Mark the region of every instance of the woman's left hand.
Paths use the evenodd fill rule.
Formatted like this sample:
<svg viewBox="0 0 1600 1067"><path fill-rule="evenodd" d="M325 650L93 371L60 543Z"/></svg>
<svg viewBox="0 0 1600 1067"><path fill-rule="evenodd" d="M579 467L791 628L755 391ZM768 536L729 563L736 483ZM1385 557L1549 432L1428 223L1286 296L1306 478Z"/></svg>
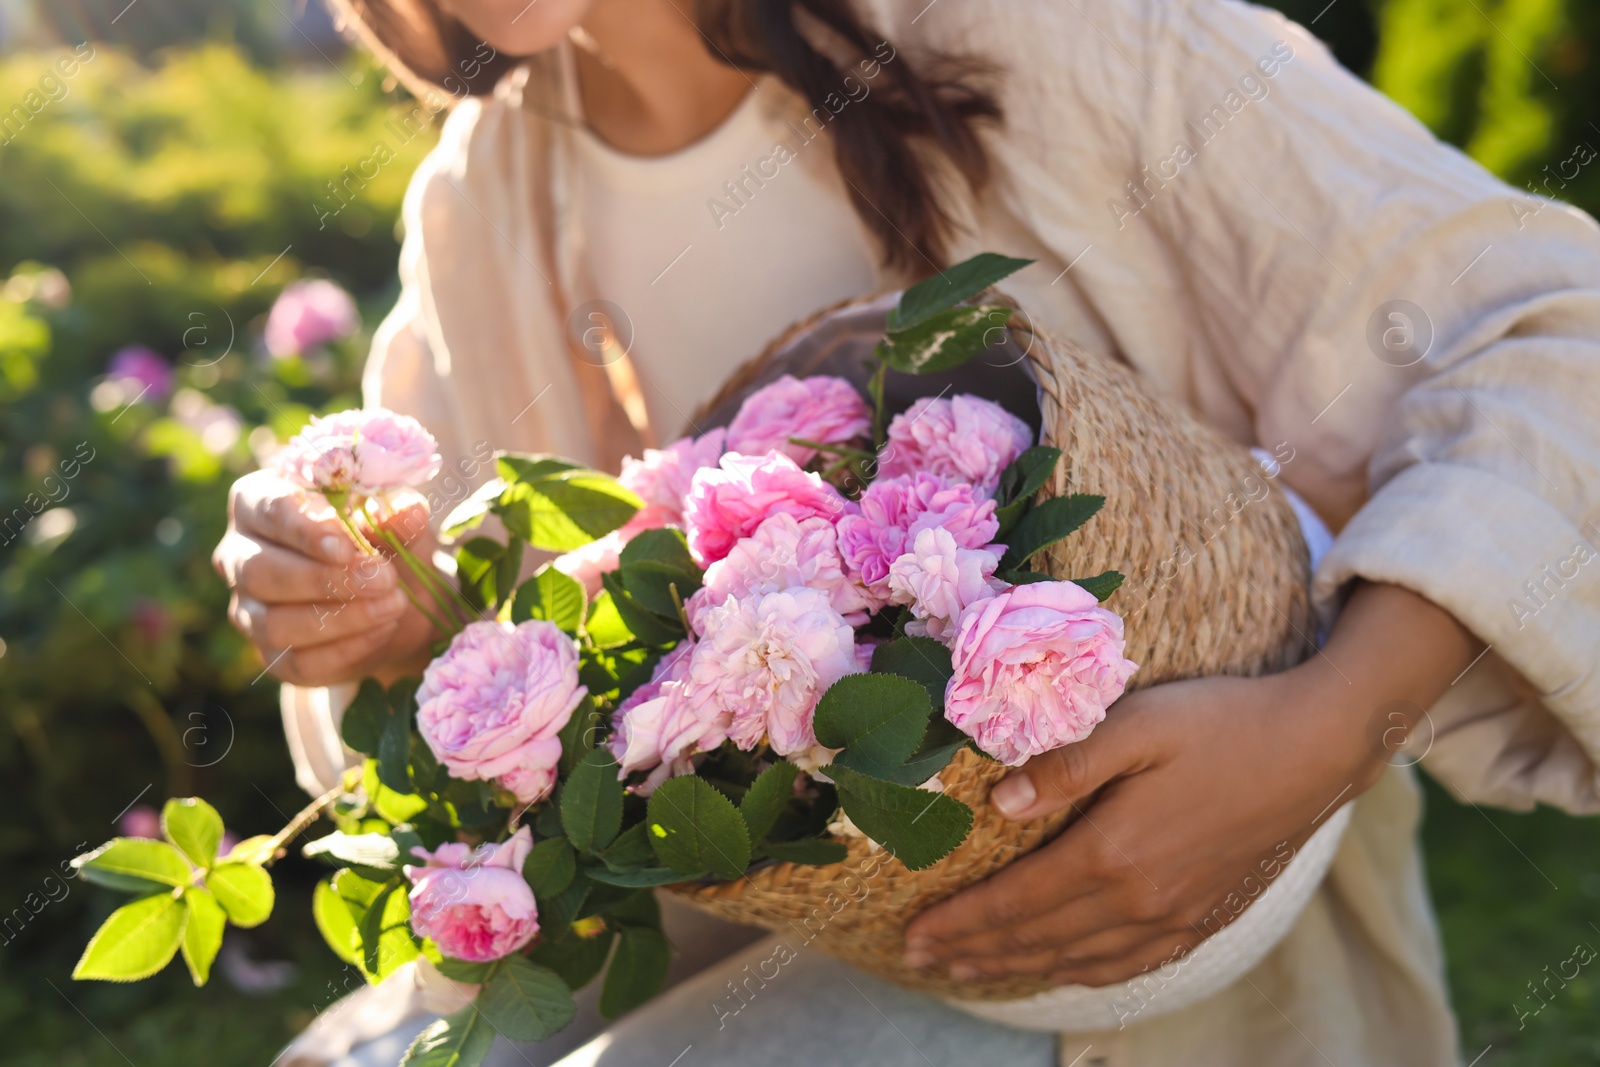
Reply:
<svg viewBox="0 0 1600 1067"><path fill-rule="evenodd" d="M1009 819L1032 819L1072 806L1081 813L1056 840L920 915L906 929L906 959L912 966L948 965L954 978L1042 975L1057 984L1109 985L1175 960L1236 917L1276 876L1325 818L1376 781L1399 738L1387 709L1410 707L1417 719L1472 657L1476 642L1451 617L1418 595L1393 586L1366 585L1353 595L1324 652L1284 674L1260 678L1217 677L1170 683L1126 695L1087 740L1036 757L993 790L991 799Z"/></svg>

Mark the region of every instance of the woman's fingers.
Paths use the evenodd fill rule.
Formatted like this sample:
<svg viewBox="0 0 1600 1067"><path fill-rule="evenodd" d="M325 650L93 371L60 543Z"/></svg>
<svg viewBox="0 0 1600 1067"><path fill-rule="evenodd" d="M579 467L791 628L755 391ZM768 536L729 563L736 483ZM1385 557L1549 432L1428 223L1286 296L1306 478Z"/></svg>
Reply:
<svg viewBox="0 0 1600 1067"><path fill-rule="evenodd" d="M237 480L230 494L230 514L235 528L252 539L276 544L310 558L334 565L342 565L354 560L358 553L349 533L324 502L303 492L286 480L268 471L259 471Z"/></svg>
<svg viewBox="0 0 1600 1067"><path fill-rule="evenodd" d="M1140 693L1118 702L1105 720L1086 739L1037 755L991 790L990 800L1006 818L1019 821L1044 817L1084 801L1112 779L1140 770L1155 759L1151 739L1144 737L1137 711Z"/></svg>
<svg viewBox="0 0 1600 1067"><path fill-rule="evenodd" d="M393 590L377 596L352 598L347 600L284 604L268 603L237 593L230 604L230 617L236 626L260 648L300 648L321 645L366 632L373 627L397 620L409 606L403 592Z"/></svg>
<svg viewBox="0 0 1600 1067"><path fill-rule="evenodd" d="M343 566L319 561L276 544L257 541L238 532L229 532L219 546L215 558L224 579L240 594L265 603L300 603L380 596L396 589L396 576L392 564L378 556L362 556Z"/></svg>
<svg viewBox="0 0 1600 1067"><path fill-rule="evenodd" d="M263 648L262 654L274 676L283 681L302 686L317 686L343 683L360 676L363 667L394 640L400 628L400 621L376 624L365 631L321 645L281 649Z"/></svg>

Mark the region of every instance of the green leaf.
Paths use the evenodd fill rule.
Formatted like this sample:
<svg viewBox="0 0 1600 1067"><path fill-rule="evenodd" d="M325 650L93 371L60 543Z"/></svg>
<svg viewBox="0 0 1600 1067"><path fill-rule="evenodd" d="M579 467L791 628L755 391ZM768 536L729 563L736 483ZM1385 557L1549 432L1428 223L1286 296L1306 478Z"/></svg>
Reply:
<svg viewBox="0 0 1600 1067"><path fill-rule="evenodd" d="M1050 575L1035 571L1018 569L1003 572L1004 579L1015 585L1024 585L1055 581Z"/></svg>
<svg viewBox="0 0 1600 1067"><path fill-rule="evenodd" d="M627 627L618 611L609 591L601 591L590 609L584 632L597 647L610 648L633 641L635 635Z"/></svg>
<svg viewBox="0 0 1600 1067"><path fill-rule="evenodd" d="M698 576L700 570L688 548L684 533L677 528L666 527L641 532L624 545L619 553L619 566L626 567L647 561L663 564Z"/></svg>
<svg viewBox="0 0 1600 1067"><path fill-rule="evenodd" d="M169 799L162 808L161 822L163 834L174 845L197 867L207 867L214 863L224 830L223 820L213 807L199 798Z"/></svg>
<svg viewBox="0 0 1600 1067"><path fill-rule="evenodd" d="M662 988L672 956L671 946L659 931L647 928L627 927L622 930L617 948L606 974L599 1003L600 1014L607 1019L615 1018L646 1002Z"/></svg>
<svg viewBox="0 0 1600 1067"><path fill-rule="evenodd" d="M958 307L938 312L916 325L894 335L874 348L874 354L892 368L911 374L934 373L956 369L1000 341L1011 314L1010 308L996 305L981 305L974 307Z"/></svg>
<svg viewBox="0 0 1600 1067"><path fill-rule="evenodd" d="M891 333L905 330L925 321L937 312L954 307L961 302L977 295L1034 261L985 252L950 267L940 273L906 289L896 307L889 314L886 328Z"/></svg>
<svg viewBox="0 0 1600 1067"><path fill-rule="evenodd" d="M550 454L533 454L503 453L496 458L497 473L507 483L543 480L569 471L582 470L581 465L573 461Z"/></svg>
<svg viewBox="0 0 1600 1067"><path fill-rule="evenodd" d="M187 905L168 891L141 898L119 908L111 914L91 940L72 972L72 978L81 980L134 981L157 973L170 961L182 942L187 915Z"/></svg>
<svg viewBox="0 0 1600 1067"><path fill-rule="evenodd" d="M622 581L631 599L642 608L667 619L677 620L678 616L678 605L688 599L701 585L700 572L653 560L647 559L622 565L620 572Z"/></svg>
<svg viewBox="0 0 1600 1067"><path fill-rule="evenodd" d="M578 915L593 888L591 881L581 868L568 887L552 897L539 901L541 927L548 930L558 930L570 924Z"/></svg>
<svg viewBox="0 0 1600 1067"><path fill-rule="evenodd" d="M446 515L441 524L441 533L448 538L455 538L461 533L480 524L503 493L506 487L505 480L494 478L482 485Z"/></svg>
<svg viewBox="0 0 1600 1067"><path fill-rule="evenodd" d="M764 770L756 777L740 802L739 811L746 824L751 842L763 840L794 795L792 788L799 769L785 760L780 760Z"/></svg>
<svg viewBox="0 0 1600 1067"><path fill-rule="evenodd" d="M488 1055L497 1034L474 1006L469 1006L432 1023L417 1036L400 1061L400 1067L477 1067Z"/></svg>
<svg viewBox="0 0 1600 1067"><path fill-rule="evenodd" d="M403 796L414 794L414 789L409 772L412 732L412 715L397 712L392 714L380 738L377 755L378 763L378 777L381 784Z"/></svg>
<svg viewBox="0 0 1600 1067"><path fill-rule="evenodd" d="M592 852L605 848L617 836L621 823L625 788L618 777L616 759L607 748L595 748L574 768L562 789L560 802L563 826L573 847L581 851Z"/></svg>
<svg viewBox="0 0 1600 1067"><path fill-rule="evenodd" d="M597 739L601 732L602 715L596 708L592 699L586 695L574 710L568 721L559 732L558 736L562 743L562 755L559 762L559 772L563 777L570 774L573 768L591 752L595 750Z"/></svg>
<svg viewBox="0 0 1600 1067"><path fill-rule="evenodd" d="M903 785L919 786L944 769L959 750L969 742L967 735L950 723L941 714L936 714L930 719L929 728L917 750L907 762L898 768L890 780Z"/></svg>
<svg viewBox="0 0 1600 1067"><path fill-rule="evenodd" d="M1003 471L996 497L999 504L995 515L1000 525L995 539L1003 543L1007 534L1030 508L1035 495L1049 481L1062 454L1059 449L1043 446L1036 446L1025 451Z"/></svg>
<svg viewBox="0 0 1600 1067"><path fill-rule="evenodd" d="M685 876L679 872L665 867L647 867L630 870L619 870L600 868L591 868L588 872L589 878L596 882L608 885L636 888L653 887L678 883L685 880Z"/></svg>
<svg viewBox="0 0 1600 1067"><path fill-rule="evenodd" d="M767 843L764 847L768 855L779 861L803 865L829 865L841 862L849 856L847 846L841 842L814 838L794 841Z"/></svg>
<svg viewBox="0 0 1600 1067"><path fill-rule="evenodd" d="M1103 602L1109 598L1124 582L1124 575L1120 572L1113 569L1091 577L1074 579L1070 580L1093 594L1097 600Z"/></svg>
<svg viewBox="0 0 1600 1067"><path fill-rule="evenodd" d="M1020 519L1011 533L1007 550L1000 563L1001 571L1022 567L1037 552L1065 538L1093 517L1103 506L1105 497L1093 494L1072 494L1067 496L1051 498L1036 505Z"/></svg>
<svg viewBox="0 0 1600 1067"><path fill-rule="evenodd" d="M530 851L522 872L538 900L561 893L571 883L576 872L576 860L571 844L563 837L554 837L538 841Z"/></svg>
<svg viewBox="0 0 1600 1067"><path fill-rule="evenodd" d="M234 925L247 928L257 926L270 916L274 903L274 890L270 876L260 867L242 863L231 862L218 865L206 877L206 884Z"/></svg>
<svg viewBox="0 0 1600 1067"><path fill-rule="evenodd" d="M153 888L185 886L191 883L193 871L180 852L167 842L142 838L116 838L92 852L74 859L73 863L88 881L123 891L148 892Z"/></svg>
<svg viewBox="0 0 1600 1067"><path fill-rule="evenodd" d="M647 823L652 845L664 865L692 877L711 871L725 878L737 878L749 864L751 847L746 824L732 803L709 783L697 776L689 775L671 779L655 790L648 802Z"/></svg>
<svg viewBox="0 0 1600 1067"><path fill-rule="evenodd" d="M410 906L402 881L397 878L384 885L359 921L359 931L362 948L361 966L366 973L379 981L421 953L410 930Z"/></svg>
<svg viewBox="0 0 1600 1067"><path fill-rule="evenodd" d="M305 845L303 853L306 857L319 859L337 866L354 868L365 878L382 881L397 873L404 859L395 840L388 835L380 833L350 834L335 832Z"/></svg>
<svg viewBox="0 0 1600 1067"><path fill-rule="evenodd" d="M489 978L496 961L481 962L460 960L447 957L443 957L435 964L435 968L443 975L453 981L476 985L482 984Z"/></svg>
<svg viewBox="0 0 1600 1067"><path fill-rule="evenodd" d="M838 787L841 805L858 828L883 846L909 869L920 870L930 866L947 855L964 840L972 825L973 815L968 807L945 794L928 792L907 786L876 780L835 764L827 771Z"/></svg>
<svg viewBox="0 0 1600 1067"><path fill-rule="evenodd" d="M650 846L646 823L638 822L623 831L600 856L608 868L614 871L631 871L656 862L655 850Z"/></svg>
<svg viewBox="0 0 1600 1067"><path fill-rule="evenodd" d="M552 477L514 484L508 487L496 509L509 529L536 548L548 551L563 552L581 547L621 526L643 506L642 500L611 477L598 472L579 469L566 471Z"/></svg>
<svg viewBox="0 0 1600 1067"><path fill-rule="evenodd" d="M338 872L332 880L332 887L339 897L345 903L353 923L359 925L370 907L385 886L387 880L375 881L364 878L351 869L346 869Z"/></svg>
<svg viewBox="0 0 1600 1067"><path fill-rule="evenodd" d="M341 724L342 740L352 749L370 757L376 755L382 734L392 714L385 690L379 682L369 678L362 681L355 697L345 711Z"/></svg>
<svg viewBox="0 0 1600 1067"><path fill-rule="evenodd" d="M831 765L848 767L874 777L887 778L913 754L926 732L933 710L926 687L919 682L896 675L871 673L845 676L828 689L819 700L815 714L814 728L818 742L828 748L843 749Z"/></svg>
<svg viewBox="0 0 1600 1067"><path fill-rule="evenodd" d="M559 976L569 989L575 991L584 987L600 973L609 955L615 934L609 927L588 937L577 934L570 926L566 926L558 935L541 940L534 949L530 957L533 962L549 968Z"/></svg>
<svg viewBox="0 0 1600 1067"><path fill-rule="evenodd" d="M619 575L615 573L602 574L602 583L625 626L640 640L652 645L666 645L685 637L682 624L675 614L670 618L651 611L631 597Z"/></svg>
<svg viewBox="0 0 1600 1067"><path fill-rule="evenodd" d="M654 893L644 887L630 893L624 894L613 903L607 904L601 910L607 919L621 926L635 926L662 929L662 921L660 905Z"/></svg>
<svg viewBox="0 0 1600 1067"><path fill-rule="evenodd" d="M517 588L511 609L511 621L518 623L532 619L549 621L570 635L576 635L583 621L587 602L584 585L547 563L534 576Z"/></svg>
<svg viewBox="0 0 1600 1067"><path fill-rule="evenodd" d="M312 910L315 924L334 954L346 963L357 964L361 957L358 951L359 936L356 924L345 901L334 888L330 880L318 882L313 893Z"/></svg>
<svg viewBox="0 0 1600 1067"><path fill-rule="evenodd" d="M953 674L952 658L949 649L934 639L917 636L903 636L880 644L874 649L871 665L872 672L909 678L922 684L926 690L935 714L942 714L946 689Z"/></svg>
<svg viewBox="0 0 1600 1067"><path fill-rule="evenodd" d="M492 1027L507 1038L516 1041L539 1041L568 1026L577 1012L569 988L555 971L534 963L519 955L504 957L479 994L476 1004Z"/></svg>
<svg viewBox="0 0 1600 1067"><path fill-rule="evenodd" d="M220 949L227 918L210 890L198 887L191 887L184 892L184 900L189 910L181 944L182 955L196 987L206 985L212 964Z"/></svg>

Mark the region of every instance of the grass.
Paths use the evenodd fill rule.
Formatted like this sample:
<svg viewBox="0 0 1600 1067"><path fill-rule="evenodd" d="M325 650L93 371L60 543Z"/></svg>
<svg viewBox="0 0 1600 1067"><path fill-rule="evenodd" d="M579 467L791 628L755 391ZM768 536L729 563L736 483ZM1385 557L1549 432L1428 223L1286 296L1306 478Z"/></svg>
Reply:
<svg viewBox="0 0 1600 1067"><path fill-rule="evenodd" d="M1600 956L1564 983L1555 974L1573 974L1573 950L1580 944L1600 949L1600 820L1578 820L1548 809L1524 815L1461 806L1430 782L1424 835L1429 877L1447 950L1453 998L1462 1023L1465 1059L1483 1054L1475 1067L1575 1067L1600 1063ZM266 1067L286 1041L337 996L347 978L315 933L309 920L309 877L284 886L278 913L267 925L246 935L248 952L255 958L294 960L299 974L291 987L264 997L245 996L220 979L204 990L192 989L180 965L154 981L128 986L72 983L66 976L82 938L73 928L52 930L47 948L19 958L13 945L0 950L0 1025L10 1037L0 1063L10 1067L187 1067L203 1063ZM1540 1008L1526 985L1548 980ZM1519 1028L1518 1010L1529 1013Z"/></svg>

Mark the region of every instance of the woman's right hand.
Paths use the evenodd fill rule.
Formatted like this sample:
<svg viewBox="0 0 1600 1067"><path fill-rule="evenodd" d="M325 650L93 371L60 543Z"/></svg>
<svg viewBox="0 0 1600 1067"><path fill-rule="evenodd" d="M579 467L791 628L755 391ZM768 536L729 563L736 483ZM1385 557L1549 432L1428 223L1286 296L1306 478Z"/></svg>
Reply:
<svg viewBox="0 0 1600 1067"><path fill-rule="evenodd" d="M239 478L230 491L228 530L213 554L213 565L233 590L229 613L234 625L253 642L272 674L284 681L307 686L338 684L374 675L386 680L417 660L435 635L434 628L403 593L400 570L387 555L363 555L326 502L267 470ZM434 544L424 508L416 507L401 510L389 524L421 559L430 560Z"/></svg>

